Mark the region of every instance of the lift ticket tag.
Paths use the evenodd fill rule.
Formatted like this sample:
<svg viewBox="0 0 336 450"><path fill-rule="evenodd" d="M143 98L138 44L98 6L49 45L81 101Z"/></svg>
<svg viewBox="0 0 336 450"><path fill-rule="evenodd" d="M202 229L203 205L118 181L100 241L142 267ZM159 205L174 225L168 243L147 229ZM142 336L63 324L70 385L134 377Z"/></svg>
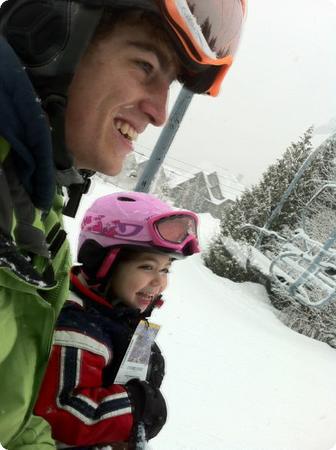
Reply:
<svg viewBox="0 0 336 450"><path fill-rule="evenodd" d="M131 379L136 378L142 380L146 380L149 362L151 354L151 348L154 342L160 327L159 325L142 320L139 323L134 333L121 364L118 372L114 381L115 384L126 384Z"/></svg>

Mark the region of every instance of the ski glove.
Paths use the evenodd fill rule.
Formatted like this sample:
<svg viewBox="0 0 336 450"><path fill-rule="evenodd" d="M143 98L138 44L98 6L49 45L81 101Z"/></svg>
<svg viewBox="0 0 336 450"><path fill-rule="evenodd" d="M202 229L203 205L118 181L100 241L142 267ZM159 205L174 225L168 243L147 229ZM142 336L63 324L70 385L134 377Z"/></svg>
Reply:
<svg viewBox="0 0 336 450"><path fill-rule="evenodd" d="M151 353L147 375L147 380L152 386L156 388L160 388L163 378L165 374L165 361L160 349L156 343L154 343L151 350Z"/></svg>
<svg viewBox="0 0 336 450"><path fill-rule="evenodd" d="M151 439L159 433L166 421L167 415L166 403L159 389L150 385L150 383L136 379L131 379L125 386L129 395L133 410L135 426L135 431L139 422L143 423L145 428L147 440Z"/></svg>

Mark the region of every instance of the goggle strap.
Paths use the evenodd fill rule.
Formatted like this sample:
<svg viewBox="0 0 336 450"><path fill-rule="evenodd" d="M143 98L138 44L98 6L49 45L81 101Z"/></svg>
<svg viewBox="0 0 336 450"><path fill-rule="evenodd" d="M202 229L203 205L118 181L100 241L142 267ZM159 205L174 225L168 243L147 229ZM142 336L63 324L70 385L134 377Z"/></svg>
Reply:
<svg viewBox="0 0 336 450"><path fill-rule="evenodd" d="M97 279L104 279L108 273L120 250L120 248L112 248L108 253L96 274Z"/></svg>

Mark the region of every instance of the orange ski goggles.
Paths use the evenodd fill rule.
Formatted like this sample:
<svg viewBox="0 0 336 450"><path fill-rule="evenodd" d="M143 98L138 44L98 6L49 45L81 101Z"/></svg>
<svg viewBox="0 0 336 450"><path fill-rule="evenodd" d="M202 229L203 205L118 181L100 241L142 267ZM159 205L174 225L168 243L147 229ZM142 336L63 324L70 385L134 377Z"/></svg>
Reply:
<svg viewBox="0 0 336 450"><path fill-rule="evenodd" d="M183 81L191 90L197 93L206 93L213 96L218 95L221 84L233 61L239 42L246 13L246 0L161 0L157 3L170 31L178 40L182 62L187 69L187 75Z"/></svg>

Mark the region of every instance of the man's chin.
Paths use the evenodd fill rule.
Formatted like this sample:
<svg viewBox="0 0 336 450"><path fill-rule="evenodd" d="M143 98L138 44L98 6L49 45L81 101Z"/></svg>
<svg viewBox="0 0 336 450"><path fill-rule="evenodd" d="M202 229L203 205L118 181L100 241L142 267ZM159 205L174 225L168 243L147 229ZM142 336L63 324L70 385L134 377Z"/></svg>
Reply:
<svg viewBox="0 0 336 450"><path fill-rule="evenodd" d="M122 170L123 166L123 160L121 161L110 161L105 164L103 164L100 170L97 170L107 176L115 176L119 174Z"/></svg>

